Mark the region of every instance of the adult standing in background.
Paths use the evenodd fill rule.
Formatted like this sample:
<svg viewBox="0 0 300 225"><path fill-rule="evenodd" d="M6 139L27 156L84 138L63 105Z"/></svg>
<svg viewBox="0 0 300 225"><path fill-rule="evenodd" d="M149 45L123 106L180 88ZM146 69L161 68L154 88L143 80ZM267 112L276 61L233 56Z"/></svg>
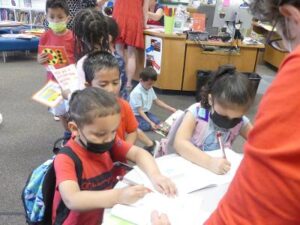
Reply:
<svg viewBox="0 0 300 225"><path fill-rule="evenodd" d="M300 102L299 98L300 94L300 0L250 0L250 8L255 16L263 21L270 21L283 39L283 43L286 49L291 52L284 60L279 69L276 77L262 99L255 120L254 126L248 137L244 151L244 158L227 192L210 218L206 221L205 225L221 225L225 224L236 225L261 224L284 225L300 225L300 143L299 139L300 135ZM279 48L279 42L268 42L273 46Z"/></svg>
<svg viewBox="0 0 300 225"><path fill-rule="evenodd" d="M148 18L148 12L149 0L116 0L113 11L113 17L116 21L119 27L119 37L116 42L116 49L119 54L123 57L126 55L125 59L126 63L126 72L128 77L127 84L127 89L132 89L132 80L136 72L136 68L137 48L144 49L144 39L143 32L147 22Z"/></svg>

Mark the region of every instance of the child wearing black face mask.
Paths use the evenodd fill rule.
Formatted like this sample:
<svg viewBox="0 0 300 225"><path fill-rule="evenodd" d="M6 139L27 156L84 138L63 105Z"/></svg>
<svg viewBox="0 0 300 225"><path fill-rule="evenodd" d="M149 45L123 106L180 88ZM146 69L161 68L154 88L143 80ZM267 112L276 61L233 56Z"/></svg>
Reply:
<svg viewBox="0 0 300 225"><path fill-rule="evenodd" d="M81 91L76 91L72 96L70 102L70 121L68 124L73 136L67 144L81 160L83 169L81 183L79 186L76 174L75 167L73 160L66 155L61 154L56 157L54 163L54 167L56 175L56 188L53 205L53 222L56 218L56 211L61 198L70 212L63 224L79 225L84 224L94 225L102 223L103 208L110 208L117 204L132 204L150 191L142 185L131 186L118 189L112 189L114 184L114 178L112 173L114 161L124 161L124 159L128 159L136 163L149 177L158 191L171 195L176 195L176 187L169 179L161 174L152 156L147 152L133 145L127 143L116 136L116 131L119 126L120 120L120 107L115 97L111 94L99 88L89 87Z"/></svg>
<svg viewBox="0 0 300 225"><path fill-rule="evenodd" d="M181 123L177 123L178 131L170 132L165 143L161 145L165 146L164 151L175 151L183 157L217 174L226 174L230 169L230 162L223 158L213 158L204 152L208 151L220 149L216 133L221 131L224 147L230 148L237 136L240 135L246 139L248 134L252 127L248 118L244 115L249 108L254 98L255 93L251 84L246 76L237 72L234 66L226 65L219 68L219 70L212 75L206 85L202 88L201 101L190 106L183 117Z"/></svg>

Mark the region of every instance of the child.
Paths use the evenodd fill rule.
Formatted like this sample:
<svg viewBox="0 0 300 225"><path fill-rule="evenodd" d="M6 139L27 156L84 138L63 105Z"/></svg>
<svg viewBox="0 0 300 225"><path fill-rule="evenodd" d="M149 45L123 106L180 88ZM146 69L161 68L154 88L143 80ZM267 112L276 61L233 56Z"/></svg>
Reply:
<svg viewBox="0 0 300 225"><path fill-rule="evenodd" d="M153 87L152 87L157 79L157 74L155 70L151 67L146 67L140 74L140 82L133 90L130 95L130 104L139 123L139 128L144 131L148 131L157 129L160 121L154 114L150 113L150 110L153 102L159 106L166 109L173 113L176 109L166 104L162 100L158 99L154 91Z"/></svg>
<svg viewBox="0 0 300 225"><path fill-rule="evenodd" d="M72 64L75 63L74 56L74 40L72 32L66 28L69 18L69 10L67 4L65 0L47 0L46 5L46 13L47 19L49 23L49 28L40 38L39 42L39 46L51 46L64 47L68 58L68 64ZM48 57L48 53L40 53L37 58L38 63L43 64L47 63ZM53 75L49 70L47 73L47 80L55 80ZM66 64L58 64L54 67L59 68L66 66Z"/></svg>
<svg viewBox="0 0 300 225"><path fill-rule="evenodd" d="M120 96L126 100L130 99L129 98L128 93L126 88L127 78L125 67L125 62L123 58L119 55L115 49L115 43L117 38L119 34L119 31L118 26L116 22L113 18L107 16L106 18L108 27L109 37L109 47L110 51L114 56L117 60L119 65L120 71L121 86L120 91Z"/></svg>
<svg viewBox="0 0 300 225"><path fill-rule="evenodd" d="M54 165L56 176L56 187L53 205L53 224L56 219L56 210L61 199L70 211L70 213L63 224L79 225L84 224L95 225L102 224L103 208L110 208L117 204L132 204L150 191L142 185L131 186L118 189L113 189L113 179L112 174L113 162L123 160L126 158L134 162L144 170L151 180L157 190L171 196L176 194L176 187L169 179L161 175L159 170L150 154L137 147L123 141L116 136L116 131L119 126L120 119L120 108L116 98L111 94L98 88L91 87L80 91L76 91L72 96L70 102L70 121L68 125L74 136L69 141L67 144L77 155L81 160L83 167L83 174L81 186L79 186L77 179L73 161L68 156L61 154L55 158Z"/></svg>
<svg viewBox="0 0 300 225"><path fill-rule="evenodd" d="M118 39L116 47L118 52L121 56L125 56L125 46L127 46L126 51L126 69L128 77L127 85L127 89L131 89L132 85L131 83L136 71L136 48L144 49L144 40L143 31L146 26L148 16L148 12L149 0L132 0L128 1L120 0L116 0L115 3L113 13L113 17L116 21L119 27L120 31L120 35Z"/></svg>
<svg viewBox="0 0 300 225"><path fill-rule="evenodd" d="M121 86L120 75L120 71L117 59L112 55L108 52L98 51L99 52L94 52L88 55L84 62L83 66L85 74L85 79L88 86L98 87L104 89L109 92L113 93L115 96L119 96L120 86ZM142 131L137 131L138 124L133 113L129 103L121 98L117 98L121 109L121 120L120 125L117 131L118 136L123 140L125 140L129 143L134 144L138 134L140 137ZM145 149L152 153L158 150L159 144L149 139L145 134L146 138L144 138L146 146Z"/></svg>
<svg viewBox="0 0 300 225"><path fill-rule="evenodd" d="M216 132L221 132L224 146L230 148L233 142L239 134L246 139L252 126L248 118L244 116L254 99L254 93L250 82L246 76L235 71L233 66L228 65L220 68L211 78L208 82L205 88L202 89L201 103L196 103L189 107L186 113L183 117L181 124L176 121L175 123L178 129L176 133L176 128L172 127L170 132L168 138L172 139L172 132L175 128L175 134L174 147L178 154L190 161L211 171L217 174L226 174L230 169L230 163L224 158L213 158L204 152L219 149L220 147L216 136Z"/></svg>
<svg viewBox="0 0 300 225"><path fill-rule="evenodd" d="M149 3L148 19L147 24L150 25L156 25L163 26L164 24L164 17L163 6L156 2L158 1L155 0L150 0Z"/></svg>
<svg viewBox="0 0 300 225"><path fill-rule="evenodd" d="M84 9L79 12L74 19L74 27L75 43L76 47L75 52L77 63L76 67L77 69L77 74L79 78L80 89L85 89L85 75L83 69L83 63L86 58L88 53L98 50L107 51L109 50L109 41L108 28L106 20L104 15L96 10L90 8L88 9Z"/></svg>
<svg viewBox="0 0 300 225"><path fill-rule="evenodd" d="M75 63L74 56L74 42L73 33L66 28L69 18L69 10L67 4L65 0L47 0L46 5L46 9L47 19L49 23L49 29L42 35L39 42L39 46L51 46L64 47L68 58L68 64L73 64ZM54 114L55 118L59 117L65 130L64 139L68 139L70 137L70 133L67 127L67 120L66 115L67 111L66 107L66 102L64 101L56 107L50 110ZM42 53L38 54L37 61L41 64L45 64L48 59L48 53ZM53 75L49 70L47 73L47 80L55 80ZM56 64L54 68L60 68L68 65L67 64Z"/></svg>

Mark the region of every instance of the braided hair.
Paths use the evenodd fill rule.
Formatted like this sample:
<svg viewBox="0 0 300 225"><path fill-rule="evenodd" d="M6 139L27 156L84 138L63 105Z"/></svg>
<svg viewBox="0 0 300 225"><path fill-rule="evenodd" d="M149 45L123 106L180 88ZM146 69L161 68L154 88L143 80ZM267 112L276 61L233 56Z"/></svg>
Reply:
<svg viewBox="0 0 300 225"><path fill-rule="evenodd" d="M213 101L217 99L217 102L225 107L229 107L233 105L244 106L248 108L253 101L256 93L252 84L246 75L241 73L237 72L235 66L231 65L224 65L219 67L219 69L211 74L209 79L206 84L202 87L200 91L201 99L201 104L203 108L210 109L210 105L208 101L208 95L211 94Z"/></svg>
<svg viewBox="0 0 300 225"><path fill-rule="evenodd" d="M95 50L101 50L105 51L109 50L109 41L108 28L106 20L104 15L96 10L97 9L88 8L80 11L78 13L75 17L73 27L73 31L75 38L75 56L78 61L82 56L88 53Z"/></svg>

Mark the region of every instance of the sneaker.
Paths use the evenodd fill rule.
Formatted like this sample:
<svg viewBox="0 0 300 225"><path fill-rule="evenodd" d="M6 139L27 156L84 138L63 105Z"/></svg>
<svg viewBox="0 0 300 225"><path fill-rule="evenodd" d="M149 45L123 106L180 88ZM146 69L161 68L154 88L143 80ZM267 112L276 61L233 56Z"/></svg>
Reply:
<svg viewBox="0 0 300 225"><path fill-rule="evenodd" d="M0 125L3 121L3 117L1 113L0 114Z"/></svg>
<svg viewBox="0 0 300 225"><path fill-rule="evenodd" d="M155 140L153 140L153 144L150 146L146 146L143 148L149 152L149 153L155 157L157 155L158 151L160 148L160 142Z"/></svg>

